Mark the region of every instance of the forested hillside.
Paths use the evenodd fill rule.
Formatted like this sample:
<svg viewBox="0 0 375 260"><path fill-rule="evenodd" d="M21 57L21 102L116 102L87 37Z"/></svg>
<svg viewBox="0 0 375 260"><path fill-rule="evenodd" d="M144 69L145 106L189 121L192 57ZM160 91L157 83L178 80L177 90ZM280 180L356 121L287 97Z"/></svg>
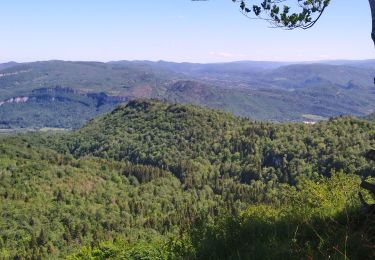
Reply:
<svg viewBox="0 0 375 260"><path fill-rule="evenodd" d="M96 246L98 242L121 238L129 242L154 239L163 242L167 239L160 236L184 226L190 220L187 213L196 214L198 208L202 210L216 208L218 199L210 189L184 191L179 181L168 172L150 166L132 165L132 163L107 161L95 158L76 160L69 156L59 154L47 149L37 148L25 141L17 138L1 139L0 152L0 259L15 258L21 259L53 257L61 257L82 246Z"/></svg>
<svg viewBox="0 0 375 260"><path fill-rule="evenodd" d="M324 260L375 260L375 59L362 60L374 54L370 39L375 43L375 0L361 1L301 0L224 0L146 1L62 0L58 1L0 0L0 260ZM262 29L246 23L254 20L267 21ZM366 32L371 22L368 15L372 15L372 33Z"/></svg>
<svg viewBox="0 0 375 260"><path fill-rule="evenodd" d="M348 117L337 118L311 125L300 123L276 124L252 121L223 112L189 105L182 105L142 99L135 100L91 121L81 129L69 133L51 134L36 133L0 137L0 258L52 258L69 256L70 259L208 259L247 259L252 257L269 259L334 258L370 259L375 256L374 218L363 211L358 195L360 191L369 204L372 197L360 188L360 180L374 175L375 163L365 159L364 154L375 145L375 124L369 121Z"/></svg>
<svg viewBox="0 0 375 260"><path fill-rule="evenodd" d="M352 62L336 64L294 64L278 62L239 62L211 64L177 63L170 62L128 61L103 63L97 62L46 61L29 63L12 63L0 64L0 128L41 128L45 127L62 128L78 128L97 115L110 111L122 102L137 98L153 98L186 104L194 104L222 110L238 115L259 120L279 122L292 121L319 120L342 115L364 116L374 111L375 96L372 83L374 61L362 62Z"/></svg>
<svg viewBox="0 0 375 260"><path fill-rule="evenodd" d="M148 164L170 170L179 176L181 171L190 176L190 171L181 170L185 167L192 170L196 167L205 169L204 172L212 172L219 171L222 177L228 176L235 177L242 182L262 181L294 183L300 174L305 175L323 174L328 177L332 169L343 170L349 173L356 173L365 176L372 170L371 166L363 157L363 153L374 145L375 131L374 124L354 118L346 117L338 118L312 125L300 123L286 124L259 123L236 117L222 111L202 109L198 107L164 103L158 101L136 100L117 108L113 112L92 121L62 142L62 149L78 157L91 155L118 160L129 160L136 163ZM185 165L181 165L182 160Z"/></svg>

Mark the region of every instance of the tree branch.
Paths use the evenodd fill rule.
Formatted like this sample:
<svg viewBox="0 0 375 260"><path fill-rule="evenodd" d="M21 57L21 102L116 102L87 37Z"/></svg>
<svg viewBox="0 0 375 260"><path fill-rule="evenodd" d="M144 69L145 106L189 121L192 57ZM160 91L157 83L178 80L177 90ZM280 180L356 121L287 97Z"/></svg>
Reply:
<svg viewBox="0 0 375 260"><path fill-rule="evenodd" d="M369 0L370 7L371 11L372 19L372 28L371 37L375 45L375 0Z"/></svg>

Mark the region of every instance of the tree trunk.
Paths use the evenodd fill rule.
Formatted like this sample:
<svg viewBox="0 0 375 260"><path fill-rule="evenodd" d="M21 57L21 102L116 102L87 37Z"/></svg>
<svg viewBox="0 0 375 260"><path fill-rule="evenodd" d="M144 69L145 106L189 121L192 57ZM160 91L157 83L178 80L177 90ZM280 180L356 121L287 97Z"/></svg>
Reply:
<svg viewBox="0 0 375 260"><path fill-rule="evenodd" d="M372 28L371 37L375 45L375 0L369 0L370 7L371 11L372 19Z"/></svg>

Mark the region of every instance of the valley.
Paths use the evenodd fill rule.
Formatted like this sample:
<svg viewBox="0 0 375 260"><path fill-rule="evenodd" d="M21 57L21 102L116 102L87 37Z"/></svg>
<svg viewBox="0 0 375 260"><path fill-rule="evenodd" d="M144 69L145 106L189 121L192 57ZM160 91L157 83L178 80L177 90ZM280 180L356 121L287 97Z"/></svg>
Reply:
<svg viewBox="0 0 375 260"><path fill-rule="evenodd" d="M263 260L371 260L375 259L375 74L374 46L375 42L375 1L287 0L232 0L140 1L66 0L62 1L18 0L1 2L0 15L0 260Z"/></svg>
<svg viewBox="0 0 375 260"><path fill-rule="evenodd" d="M375 163L365 159L365 154L375 146L374 106L375 102L375 88L370 84L375 61L299 64L264 62L240 62L217 64L204 64L134 61L108 62L110 63L50 61L21 64L9 63L0 67L0 212L0 258L26 259L30 258L105 259L136 259L140 256L150 259L225 259L257 257L298 259L310 256L318 258L339 257L344 249L350 257L363 259L375 253L370 245L375 242L372 233L373 219L360 210L363 204L358 194L364 194L366 202L373 203L372 195L360 187L361 180L373 181ZM353 246L346 250L346 243Z"/></svg>
<svg viewBox="0 0 375 260"><path fill-rule="evenodd" d="M305 63L251 62L242 62L206 64L138 61L125 61L104 63L96 62L76 62L54 61L27 63L10 63L0 66L0 128L77 128L96 116L109 111L121 103L137 98L155 98L177 103L199 105L226 111L236 115L262 121L284 122L305 121L305 115L311 115L315 118L327 118L343 115L363 116L374 112L375 92L372 81L374 61L368 60L309 64Z"/></svg>

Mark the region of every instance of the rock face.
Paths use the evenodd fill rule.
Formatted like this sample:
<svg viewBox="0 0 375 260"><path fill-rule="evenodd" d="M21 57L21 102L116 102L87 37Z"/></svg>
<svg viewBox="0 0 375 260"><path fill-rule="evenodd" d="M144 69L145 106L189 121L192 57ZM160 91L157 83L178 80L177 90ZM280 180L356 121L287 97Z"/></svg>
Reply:
<svg viewBox="0 0 375 260"><path fill-rule="evenodd" d="M15 98L11 98L4 101L0 101L0 106L1 106L8 103L26 103L29 99L29 97L13 97Z"/></svg>
<svg viewBox="0 0 375 260"><path fill-rule="evenodd" d="M115 105L119 103L127 101L129 97L123 96L110 96L103 92L98 93L92 92L87 92L66 87L62 87L58 86L53 88L42 88L33 90L31 96L25 96L13 97L9 99L0 102L0 106L5 104L20 103L25 103L29 101L35 101L39 102L48 101L63 101L70 100L68 96L78 96L87 97L93 99L97 101L97 107L104 105L111 104Z"/></svg>

